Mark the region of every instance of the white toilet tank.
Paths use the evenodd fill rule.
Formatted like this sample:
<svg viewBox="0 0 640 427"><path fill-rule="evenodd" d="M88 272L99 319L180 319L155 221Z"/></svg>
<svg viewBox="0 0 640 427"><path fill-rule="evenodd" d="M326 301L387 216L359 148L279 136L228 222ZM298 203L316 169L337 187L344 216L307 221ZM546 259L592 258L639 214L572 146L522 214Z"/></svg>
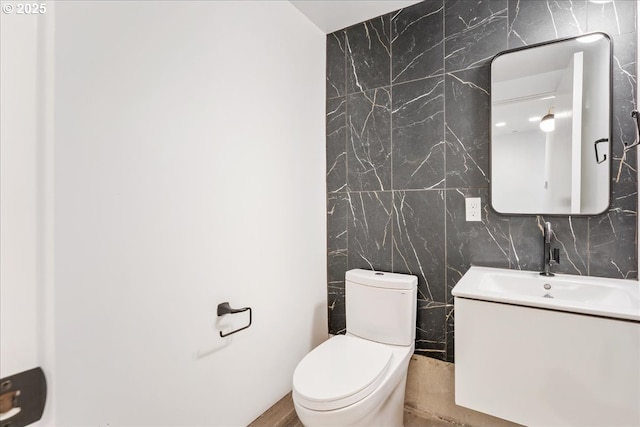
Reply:
<svg viewBox="0 0 640 427"><path fill-rule="evenodd" d="M346 327L347 333L372 341L387 344L407 346L412 345L415 339L417 300L417 277L412 275L364 270L360 269L354 269L346 272L345 296L346 314Z"/></svg>

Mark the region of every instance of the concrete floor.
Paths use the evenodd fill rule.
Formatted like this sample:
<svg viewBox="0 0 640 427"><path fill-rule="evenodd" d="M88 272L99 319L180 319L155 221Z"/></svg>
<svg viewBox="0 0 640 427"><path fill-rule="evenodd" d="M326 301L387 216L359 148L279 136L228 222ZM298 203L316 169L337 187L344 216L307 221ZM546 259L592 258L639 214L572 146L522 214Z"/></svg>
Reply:
<svg viewBox="0 0 640 427"><path fill-rule="evenodd" d="M304 427L296 415L291 397L291 392L249 425L249 427ZM445 421L409 408L405 408L404 415L404 427L450 427L463 426L460 424L456 424Z"/></svg>
<svg viewBox="0 0 640 427"><path fill-rule="evenodd" d="M404 416L404 427L453 427L458 425L433 418L428 418L424 415L419 415L410 410L405 409ZM295 414L290 420L290 424L287 424L287 427L304 427Z"/></svg>

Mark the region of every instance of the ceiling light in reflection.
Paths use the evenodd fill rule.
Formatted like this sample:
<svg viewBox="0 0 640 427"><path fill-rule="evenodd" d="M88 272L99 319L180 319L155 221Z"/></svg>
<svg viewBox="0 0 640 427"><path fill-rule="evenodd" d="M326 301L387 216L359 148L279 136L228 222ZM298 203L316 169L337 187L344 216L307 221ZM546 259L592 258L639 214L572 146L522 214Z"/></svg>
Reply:
<svg viewBox="0 0 640 427"><path fill-rule="evenodd" d="M497 127L502 127L506 126L506 122L499 122L494 125Z"/></svg>
<svg viewBox="0 0 640 427"><path fill-rule="evenodd" d="M555 127L555 121L554 114L549 111L549 113L544 116L541 120L539 125L540 129L544 132L550 132L554 131Z"/></svg>

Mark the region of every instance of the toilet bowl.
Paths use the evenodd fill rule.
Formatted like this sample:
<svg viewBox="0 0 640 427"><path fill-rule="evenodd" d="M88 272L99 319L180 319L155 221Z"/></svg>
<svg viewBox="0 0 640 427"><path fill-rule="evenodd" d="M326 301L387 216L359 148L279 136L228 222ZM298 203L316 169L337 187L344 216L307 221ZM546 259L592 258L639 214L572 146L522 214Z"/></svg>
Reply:
<svg viewBox="0 0 640 427"><path fill-rule="evenodd" d="M414 349L413 345L407 347L382 344L369 341L351 335L338 335L328 340L310 353L313 357L302 359L294 374L293 400L295 409L301 422L307 427L318 426L402 426L405 385L409 361Z"/></svg>
<svg viewBox="0 0 640 427"><path fill-rule="evenodd" d="M414 351L417 280L415 276L359 270L349 270L346 275L346 298L347 334L332 337L305 356L296 368L293 378L293 396L294 406L300 420L306 427L327 426L368 426L401 427L403 423L404 396L409 360Z"/></svg>

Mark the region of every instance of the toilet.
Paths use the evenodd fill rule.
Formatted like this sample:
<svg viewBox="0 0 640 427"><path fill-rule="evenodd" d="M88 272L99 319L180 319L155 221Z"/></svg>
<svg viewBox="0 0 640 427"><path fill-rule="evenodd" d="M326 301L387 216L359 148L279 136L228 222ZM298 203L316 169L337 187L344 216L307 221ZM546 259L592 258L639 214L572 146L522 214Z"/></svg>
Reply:
<svg viewBox="0 0 640 427"><path fill-rule="evenodd" d="M405 387L409 362L415 347L417 277L403 274L354 269L346 272L345 280L346 304L346 334L332 337L306 355L296 367L293 377L293 399L296 412L300 420L306 427L329 426L364 426L403 427L403 420Z"/></svg>

